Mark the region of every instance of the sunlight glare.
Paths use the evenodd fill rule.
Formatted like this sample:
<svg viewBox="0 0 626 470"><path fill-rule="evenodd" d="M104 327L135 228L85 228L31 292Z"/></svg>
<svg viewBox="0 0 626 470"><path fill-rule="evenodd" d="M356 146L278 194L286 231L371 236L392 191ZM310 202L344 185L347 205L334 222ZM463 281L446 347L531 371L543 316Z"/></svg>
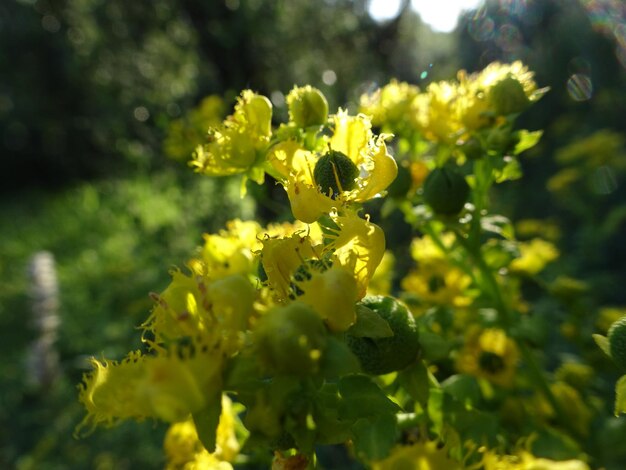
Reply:
<svg viewBox="0 0 626 470"><path fill-rule="evenodd" d="M461 12L477 8L482 0L447 0L443 1L429 0L411 0L411 7L419 14L423 22L428 24L434 31L443 32L450 32L454 30L457 24L459 16Z"/></svg>

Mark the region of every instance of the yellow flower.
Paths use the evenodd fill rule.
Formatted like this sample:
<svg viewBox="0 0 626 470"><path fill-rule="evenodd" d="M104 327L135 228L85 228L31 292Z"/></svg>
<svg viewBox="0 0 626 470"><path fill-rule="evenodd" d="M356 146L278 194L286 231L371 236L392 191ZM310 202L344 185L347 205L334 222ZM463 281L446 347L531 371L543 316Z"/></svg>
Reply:
<svg viewBox="0 0 626 470"><path fill-rule="evenodd" d="M204 234L204 245L201 250L200 259L192 260L189 264L195 273L212 279L216 279L235 274L249 274L253 272L255 264L253 253L261 248L261 244L258 239L259 234L262 233L262 227L255 221L242 221L237 219L227 222L226 230L222 230L217 234Z"/></svg>
<svg viewBox="0 0 626 470"><path fill-rule="evenodd" d="M209 130L209 144L198 146L191 164L198 172L213 176L223 176L252 171L261 150L266 147L271 136L271 128L272 106L268 99L249 90L244 90L238 100L233 115L229 116L221 126ZM255 181L263 181L258 175L254 175Z"/></svg>
<svg viewBox="0 0 626 470"><path fill-rule="evenodd" d="M460 470L463 468L461 464L448 456L446 448L439 448L437 442L429 441L424 442L418 442L408 446L396 446L391 452L390 456L383 460L372 463L372 470L439 470L443 469L450 470Z"/></svg>
<svg viewBox="0 0 626 470"><path fill-rule="evenodd" d="M382 259L379 265L369 283L367 290L367 295L389 295L391 291L391 287L394 273L395 257L391 251L387 250L384 254Z"/></svg>
<svg viewBox="0 0 626 470"><path fill-rule="evenodd" d="M246 327L248 319L252 313L256 294L254 287L247 277L240 274L235 274L211 281L200 276L188 276L179 271L172 272L173 280L161 295L154 295L157 302L149 318L142 326L145 330L154 333L156 343L201 335L213 345L219 344L220 350L229 354L236 352L241 344L241 333Z"/></svg>
<svg viewBox="0 0 626 470"><path fill-rule="evenodd" d="M510 387L513 383L519 357L519 353L515 342L507 336L503 330L492 328L482 330L476 327L468 332L463 349L459 351L456 366L459 372L473 375L480 378L484 378L495 384L505 387Z"/></svg>
<svg viewBox="0 0 626 470"><path fill-rule="evenodd" d="M520 83L527 97L531 101L537 101L545 92L545 90L538 90L534 78L534 73L530 71L521 61L515 61L510 64L503 64L499 62L494 62L489 64L481 71L471 77L471 80L475 82L479 88L488 91L500 82L508 77L512 77Z"/></svg>
<svg viewBox="0 0 626 470"><path fill-rule="evenodd" d="M289 237L277 238L267 238L262 240L261 261L266 275L268 279L268 284L273 291L277 301L282 302L286 301L292 293L292 285L293 281L292 277L298 267L307 259L320 259L315 250L309 237L296 233Z"/></svg>
<svg viewBox="0 0 626 470"><path fill-rule="evenodd" d="M460 307L466 306L470 304L472 299L468 296L466 292L471 283L471 278L462 271L444 260L435 260L421 263L406 276L402 281L401 285L404 291L409 293L416 294L421 302L431 305L446 305Z"/></svg>
<svg viewBox="0 0 626 470"><path fill-rule="evenodd" d="M353 273L339 265L320 272L312 272L309 279L300 282L297 286L303 293L298 300L312 307L326 322L331 331L345 331L355 322L356 318L355 304L357 300L357 284Z"/></svg>
<svg viewBox="0 0 626 470"><path fill-rule="evenodd" d="M530 275L535 275L544 269L547 264L555 260L559 255L558 249L551 243L541 239L535 238L528 242L520 242L519 247L521 256L511 262L510 267L511 271L516 273Z"/></svg>
<svg viewBox="0 0 626 470"><path fill-rule="evenodd" d="M222 409L217 430L215 452L209 453L200 442L192 418L171 425L166 434L164 441L164 448L167 459L166 470L195 468L204 469L208 468L225 469L233 469L228 462L232 462L239 453L240 447L235 431L237 418L234 414L231 400L223 394L222 399Z"/></svg>
<svg viewBox="0 0 626 470"><path fill-rule="evenodd" d="M589 470L589 466L585 462L575 459L563 461L556 461L548 459L536 457L527 450L523 449L517 452L513 455L499 455L494 451L490 450L484 454L481 467L485 470Z"/></svg>
<svg viewBox="0 0 626 470"><path fill-rule="evenodd" d="M389 126L395 130L411 119L411 103L419 93L419 87L404 82L400 82L393 80L388 84L369 95L362 95L360 99L360 112L370 116L373 125L378 126Z"/></svg>
<svg viewBox="0 0 626 470"><path fill-rule="evenodd" d="M86 407L87 415L75 430L77 435L86 427L91 430L97 425L111 426L124 419L134 419L157 418L170 422L182 420L190 413L201 410L207 402L207 397L221 389L221 378L222 356L216 353L199 339L195 339L191 347L174 347L157 355L145 356L138 351L130 353L122 362L106 360L102 362L95 359L90 360L94 370L83 376L83 382L79 387L79 401Z"/></svg>
<svg viewBox="0 0 626 470"><path fill-rule="evenodd" d="M431 83L427 88L425 92L420 94L413 102L413 112L417 117L417 123L420 129L426 138L432 141L453 144L462 134L464 129L459 117L458 98L459 94L458 85L454 83L442 81Z"/></svg>
<svg viewBox="0 0 626 470"><path fill-rule="evenodd" d="M224 103L222 98L216 95L212 95L204 98L198 106L190 111L187 115L180 119L175 120L168 126L166 138L164 142L164 149L167 156L178 160L186 160L190 158L197 146L202 144L206 141L208 129L219 125L224 117Z"/></svg>
<svg viewBox="0 0 626 470"><path fill-rule="evenodd" d="M326 249L333 252L333 259L353 273L357 283L357 295L358 299L362 298L365 294L370 281L385 254L385 237L382 229L367 219L362 219L354 212L348 212L343 215L333 214L331 217L340 230L336 233L328 235L330 242Z"/></svg>
<svg viewBox="0 0 626 470"><path fill-rule="evenodd" d="M417 265L402 281L401 286L408 293L416 294L420 301L428 305L446 305L460 307L468 306L472 300L466 291L472 282L471 277L451 263L448 256L442 250L429 236L413 239L411 246L411 254ZM449 250L452 245L455 236L450 233L442 234L441 243Z"/></svg>
<svg viewBox="0 0 626 470"><path fill-rule="evenodd" d="M283 183L287 192L294 217L306 223L313 223L322 215L349 202L363 202L375 197L385 190L397 176L397 164L387 151L384 135L374 138L369 120L365 115L351 116L341 110L333 116L334 132L329 141L328 151L341 152L356 167L358 174L355 180L354 188L331 195L327 194L329 188L322 188L314 175L316 165L323 155L300 148L291 144L285 144L271 154L268 159L276 169L282 172L289 168L290 173Z"/></svg>

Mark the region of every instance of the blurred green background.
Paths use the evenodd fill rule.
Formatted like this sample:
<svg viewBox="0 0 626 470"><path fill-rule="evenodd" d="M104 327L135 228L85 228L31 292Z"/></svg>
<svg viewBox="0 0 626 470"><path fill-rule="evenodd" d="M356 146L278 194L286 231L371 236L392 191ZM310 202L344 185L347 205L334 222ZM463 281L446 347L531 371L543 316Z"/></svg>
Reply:
<svg viewBox="0 0 626 470"><path fill-rule="evenodd" d="M147 293L161 290L168 284L168 269L185 261L206 231L216 231L232 217L271 219L278 213L271 201L257 208L251 199L240 200L238 182L197 177L184 164L167 158L162 147L168 127L212 93L226 97L228 110L240 89L251 88L272 98L277 123L286 116L285 97L294 84L312 84L327 94L332 110L340 106L356 111L360 95L384 84L393 77L425 87L430 81L451 78L459 68L476 72L492 61L523 60L536 74L537 83L552 90L520 119L520 127L546 130L542 142L523 159L525 178L500 188L495 199L499 210L516 220L530 218L557 224L562 257L553 272L587 282L587 293L576 307L588 328L593 328L593 316L600 307L626 305L626 191L626 5L619 0L490 0L464 12L457 22L425 7L433 1L290 0L5 0L0 6L0 355L0 468L96 469L161 468L163 424L128 423L77 441L70 435L84 414L76 400L76 388L90 355L121 358L130 349L139 347L138 326L152 306ZM32 320L27 267L32 254L45 249L54 255L58 272L60 325L54 347L59 356L59 376L50 384L33 386L25 360L38 332Z"/></svg>

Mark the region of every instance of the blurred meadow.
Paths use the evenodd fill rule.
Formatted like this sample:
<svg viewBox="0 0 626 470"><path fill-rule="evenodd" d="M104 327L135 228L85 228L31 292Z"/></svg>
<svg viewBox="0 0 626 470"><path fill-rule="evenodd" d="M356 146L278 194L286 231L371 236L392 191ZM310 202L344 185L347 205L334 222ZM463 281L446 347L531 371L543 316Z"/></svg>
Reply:
<svg viewBox="0 0 626 470"><path fill-rule="evenodd" d="M626 4L619 0L488 0L484 2L450 2L447 11L430 11L425 5L449 2L362 0L180 0L6 0L0 4L0 382L0 468L39 469L102 469L163 468L163 424L129 422L76 441L71 434L84 415L75 390L91 356L119 357L141 345L137 329L153 306L149 294L166 288L171 267L181 266L202 240L202 233L217 231L235 217L265 222L286 217L283 192L249 187L247 197L240 198L240 180L204 178L194 174L185 162L213 118L221 122L241 89L250 88L271 98L277 122L287 116L285 97L294 85L315 85L328 97L331 111L341 106L356 113L360 97L395 78L423 87L434 81L451 78L457 70L478 71L493 61L523 61L549 93L520 118L520 127L545 130L541 141L521 161L525 178L499 186L493 200L498 211L515 221L519 239L540 235L555 244L561 256L542 273L539 286L530 281L522 288L548 318L559 318L569 344L549 344L555 367L562 357L593 348L592 333L606 334L608 325L626 312L626 66ZM42 363L33 359L34 346L42 330L33 311L37 293L29 267L34 254L44 251L53 256L58 287L53 292L58 323L44 351L54 359L42 380ZM600 466L617 470L625 465L626 422L610 418L594 443ZM598 351L586 358L597 374L593 389L611 408L617 369ZM391 239L407 228L392 221L385 228Z"/></svg>

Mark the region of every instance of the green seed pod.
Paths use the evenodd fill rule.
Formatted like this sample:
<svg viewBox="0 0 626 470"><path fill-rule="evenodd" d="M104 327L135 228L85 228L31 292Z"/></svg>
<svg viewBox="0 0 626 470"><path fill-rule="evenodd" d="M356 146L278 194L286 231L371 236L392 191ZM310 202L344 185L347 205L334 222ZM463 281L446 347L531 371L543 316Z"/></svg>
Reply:
<svg viewBox="0 0 626 470"><path fill-rule="evenodd" d="M284 307L275 308L262 317L254 332L254 339L257 353L262 365L272 373L301 376L305 376L317 372L319 360L326 341L326 330L322 320L316 312L308 306L297 301Z"/></svg>
<svg viewBox="0 0 626 470"><path fill-rule="evenodd" d="M492 107L497 115L504 116L519 113L525 110L528 106L530 102L521 83L517 79L512 76L508 76L494 85L489 92L489 99Z"/></svg>
<svg viewBox="0 0 626 470"><path fill-rule="evenodd" d="M377 375L384 374L403 369L416 360L420 351L419 334L414 318L405 306L397 300L391 297L381 296L368 296L363 299L361 304L375 312L388 323L394 335L390 337L377 338L357 337L347 334L346 339L348 346L357 357L363 370L370 374Z"/></svg>
<svg viewBox="0 0 626 470"><path fill-rule="evenodd" d="M424 202L430 206L436 214L451 215L457 214L463 207L469 196L470 188L464 177L455 169L451 167L434 169L428 176L425 181L423 187L423 194Z"/></svg>
<svg viewBox="0 0 626 470"><path fill-rule="evenodd" d="M295 87L289 94L287 98L290 120L295 123L298 127L305 128L311 126L320 126L326 123L329 109L327 101L323 94L317 89L309 86L303 87Z"/></svg>
<svg viewBox="0 0 626 470"><path fill-rule="evenodd" d="M314 169L314 180L324 194L331 196L334 200L343 191L348 191L353 189L356 185L356 179L359 174L359 168L353 163L351 159L341 152L333 150L329 150L326 154L319 158Z"/></svg>
<svg viewBox="0 0 626 470"><path fill-rule="evenodd" d="M626 316L624 316L612 324L608 331L607 335L609 343L609 349L611 356L618 366L626 370Z"/></svg>

